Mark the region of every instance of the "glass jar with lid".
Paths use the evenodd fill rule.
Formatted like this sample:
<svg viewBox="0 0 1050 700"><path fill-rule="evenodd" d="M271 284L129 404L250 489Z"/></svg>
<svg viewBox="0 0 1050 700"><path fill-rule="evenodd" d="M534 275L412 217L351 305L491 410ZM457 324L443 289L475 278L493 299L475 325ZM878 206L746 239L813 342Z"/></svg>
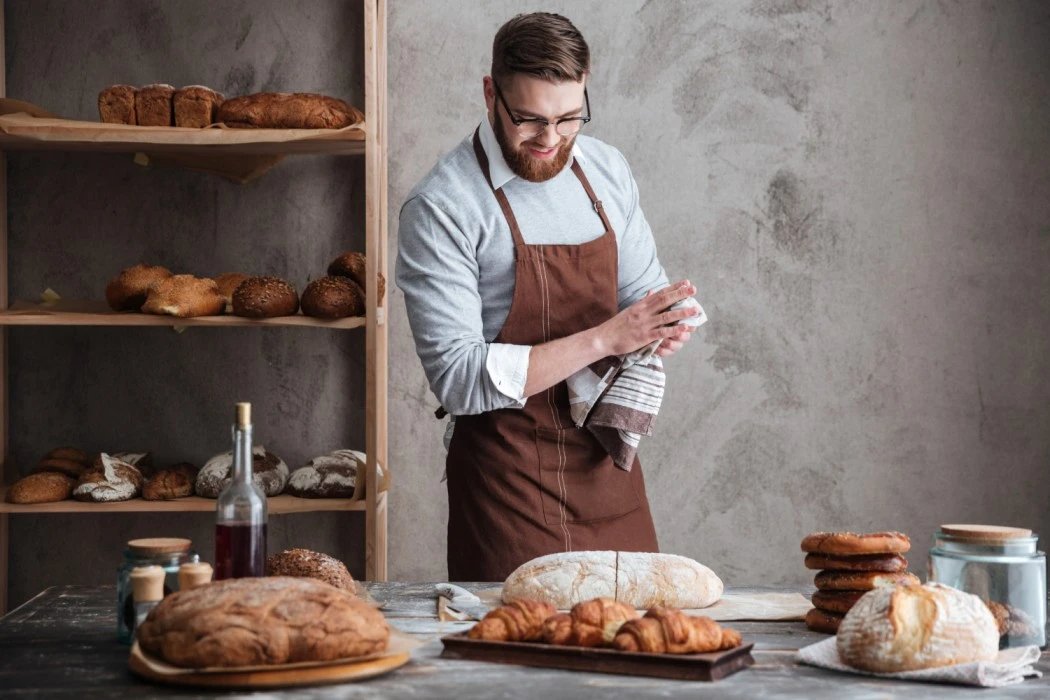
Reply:
<svg viewBox="0 0 1050 700"><path fill-rule="evenodd" d="M190 540L181 538L142 538L128 541L123 554L123 561L117 569L117 605L118 637L120 641L129 644L134 640L135 612L133 589L130 579L131 571L136 567L159 566L165 571L163 592L165 596L179 588L178 579L179 568L182 564L199 562L199 555L194 551Z"/></svg>
<svg viewBox="0 0 1050 700"><path fill-rule="evenodd" d="M1029 529L979 525L942 525L935 537L935 546L929 553L928 579L979 596L988 604L999 625L1001 634L1000 648L1031 645L1046 646L1047 599L1045 554L1037 549L1037 536Z"/></svg>

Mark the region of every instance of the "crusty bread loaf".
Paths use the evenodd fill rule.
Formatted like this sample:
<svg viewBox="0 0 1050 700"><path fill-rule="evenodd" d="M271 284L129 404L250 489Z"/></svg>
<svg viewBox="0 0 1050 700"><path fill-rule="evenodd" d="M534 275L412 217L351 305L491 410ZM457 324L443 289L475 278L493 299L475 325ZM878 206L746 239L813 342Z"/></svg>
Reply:
<svg viewBox="0 0 1050 700"><path fill-rule="evenodd" d="M810 554L816 552L835 555L879 554L904 553L910 551L910 539L901 532L854 533L848 532L819 532L810 534L802 540L801 550Z"/></svg>
<svg viewBox="0 0 1050 700"><path fill-rule="evenodd" d="M297 469L290 474L285 489L289 495L306 498L350 498L354 495L358 467L365 464L365 454L352 450L336 450L331 453L314 458L306 465Z"/></svg>
<svg viewBox="0 0 1050 700"><path fill-rule="evenodd" d="M101 122L131 125L136 125L136 98L137 88L129 85L113 85L102 90L98 97L98 106Z"/></svg>
<svg viewBox="0 0 1050 700"><path fill-rule="evenodd" d="M181 127L202 128L214 123L219 107L224 99L223 95L207 87L198 85L184 87L174 93L173 106L175 125Z"/></svg>
<svg viewBox="0 0 1050 700"><path fill-rule="evenodd" d="M144 313L167 315L184 318L219 315L225 308L225 301L219 293L216 283L212 279L194 277L188 274L180 274L163 279L150 286L146 301L141 308Z"/></svg>
<svg viewBox="0 0 1050 700"><path fill-rule="evenodd" d="M239 316L251 318L268 318L295 315L299 309L299 299L295 289L288 281L275 277L251 277L239 285L232 295L232 312Z"/></svg>
<svg viewBox="0 0 1050 700"><path fill-rule="evenodd" d="M142 495L145 500L169 500L194 495L194 484L198 470L194 465L187 463L179 463L159 470L148 479L144 485Z"/></svg>
<svg viewBox="0 0 1050 700"><path fill-rule="evenodd" d="M354 580L343 562L329 555L305 549L295 548L269 556L266 563L266 572L268 576L287 576L312 578L351 592L355 591Z"/></svg>
<svg viewBox="0 0 1050 700"><path fill-rule="evenodd" d="M923 585L876 589L866 594L845 616L838 630L837 645L839 655L845 663L862 670L889 673L915 670L996 659L999 647L999 634L994 617L979 597L940 584L932 583Z"/></svg>
<svg viewBox="0 0 1050 700"><path fill-rule="evenodd" d="M135 97L136 121L139 126L173 126L173 110L172 103L175 90L173 86L166 84L151 84L143 87L136 92Z"/></svg>
<svg viewBox="0 0 1050 700"><path fill-rule="evenodd" d="M549 554L532 560L518 567L505 581L502 593L504 602L519 599L529 599L549 602L561 610L567 610L581 601L603 597L621 601L636 608L667 607L686 609L704 608L714 604L722 595L723 583L711 569L689 558L672 554L602 551L582 551Z"/></svg>
<svg viewBox="0 0 1050 700"><path fill-rule="evenodd" d="M282 492L287 481L289 473L286 463L279 457L268 451L262 446L253 447L252 474L253 483L268 496L276 496ZM199 471L195 484L195 491L198 496L216 499L230 481L233 459L231 450L210 458Z"/></svg>
<svg viewBox="0 0 1050 700"><path fill-rule="evenodd" d="M230 579L209 583L169 595L151 611L136 633L143 650L177 666L195 668L267 665L352 658L385 651L389 640L390 630L381 612L348 592L312 579L284 577Z"/></svg>
<svg viewBox="0 0 1050 700"><path fill-rule="evenodd" d="M26 476L15 482L6 492L6 502L20 504L30 504L54 502L69 499L76 482L73 478L62 473L51 471L45 471Z"/></svg>
<svg viewBox="0 0 1050 700"><path fill-rule="evenodd" d="M173 275L169 270L161 266L141 264L125 269L108 283L105 293L108 304L114 311L139 311L145 302L151 287L157 282L163 279L169 278Z"/></svg>
<svg viewBox="0 0 1050 700"><path fill-rule="evenodd" d="M129 500L140 496L144 480L140 471L134 466L105 453L100 454L101 468L92 468L80 476L72 493L76 500L98 502L113 502Z"/></svg>
<svg viewBox="0 0 1050 700"><path fill-rule="evenodd" d="M361 112L342 100L317 94L262 92L226 100L220 107L217 120L231 127L254 128L285 128L338 129L362 122L364 117Z"/></svg>

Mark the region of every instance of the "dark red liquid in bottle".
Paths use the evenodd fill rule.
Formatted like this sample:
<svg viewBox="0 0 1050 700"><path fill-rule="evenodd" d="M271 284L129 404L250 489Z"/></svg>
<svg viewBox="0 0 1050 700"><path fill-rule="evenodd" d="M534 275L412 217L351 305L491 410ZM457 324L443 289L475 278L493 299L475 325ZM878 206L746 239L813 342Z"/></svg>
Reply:
<svg viewBox="0 0 1050 700"><path fill-rule="evenodd" d="M266 523L257 524L220 524L216 525L215 548L215 580L221 580L231 578L256 577L265 576L266 543Z"/></svg>

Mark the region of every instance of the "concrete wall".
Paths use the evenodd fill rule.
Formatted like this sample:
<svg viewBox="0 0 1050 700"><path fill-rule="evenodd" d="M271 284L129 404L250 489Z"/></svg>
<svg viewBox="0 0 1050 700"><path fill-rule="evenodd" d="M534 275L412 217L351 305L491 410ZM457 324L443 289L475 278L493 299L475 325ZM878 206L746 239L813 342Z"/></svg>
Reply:
<svg viewBox="0 0 1050 700"><path fill-rule="evenodd" d="M1050 10L1044 2L659 2L396 0L390 3L390 213L393 238L398 206L413 184L482 117L481 85L497 26L519 11L562 11L579 25L594 51L591 133L621 148L632 165L667 274L696 281L711 321L667 367L671 389L642 457L662 548L709 563L729 584L806 582L797 542L811 529L901 529L914 538L913 569L921 573L932 532L940 522L966 520L1050 528L1050 130ZM55 444L148 446L164 459L202 458L226 446L229 404L245 395L259 406L259 432L291 461L360 438L361 336L320 331L15 329L11 333L12 449L22 467ZM240 267L287 276L301 285L338 249L361 241L360 163L322 159L295 159L253 185L238 186L191 172L140 169L123 156L17 155L10 156L11 298L33 297L48 285L69 296L99 295L106 279L123 266L147 259L207 274ZM274 0L218 3L141 1L77 2L6 0L8 93L65 115L92 118L96 91L110 82L202 82L233 93L269 88L325 90L360 101L360 8L355 0L298 3L293 13ZM435 580L444 577L446 500L437 406L416 359L398 291L391 291L390 412L392 470L391 577ZM12 517L12 603L56 582L110 582L122 542L132 535L183 532L211 556L208 516ZM360 518L333 515L273 517L273 547L302 544L328 549L360 568Z"/></svg>

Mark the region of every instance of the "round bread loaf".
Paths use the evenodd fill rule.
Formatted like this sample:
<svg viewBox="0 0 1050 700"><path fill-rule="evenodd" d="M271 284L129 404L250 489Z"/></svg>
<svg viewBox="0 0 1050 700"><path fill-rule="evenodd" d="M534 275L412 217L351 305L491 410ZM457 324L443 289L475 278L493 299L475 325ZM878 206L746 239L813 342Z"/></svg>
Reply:
<svg viewBox="0 0 1050 700"><path fill-rule="evenodd" d="M193 668L254 666L343 659L384 652L389 641L389 626L379 611L345 590L308 578L266 577L221 580L171 594L152 610L137 631L137 638L144 651L176 666Z"/></svg>
<svg viewBox="0 0 1050 700"><path fill-rule="evenodd" d="M48 453L47 458L56 458L70 460L87 464L91 463L91 457L85 452L79 449L72 447L60 447L52 450Z"/></svg>
<svg viewBox="0 0 1050 700"><path fill-rule="evenodd" d="M159 470L148 479L143 488L143 499L148 500L168 500L194 495L194 484L198 470L194 465L187 463L179 463Z"/></svg>
<svg viewBox="0 0 1050 700"><path fill-rule="evenodd" d="M281 493L288 479L289 471L284 461L261 446L253 447L252 474L253 483L268 496L275 496ZM233 460L232 450L215 456L208 460L197 474L195 485L196 495L209 498L217 498L230 481Z"/></svg>
<svg viewBox="0 0 1050 700"><path fill-rule="evenodd" d="M810 553L805 557L804 564L806 568L813 570L894 572L902 572L907 569L908 563L906 558L898 554L856 555L850 556L843 556L818 553Z"/></svg>
<svg viewBox="0 0 1050 700"><path fill-rule="evenodd" d="M74 478L77 478L90 468L90 463L55 457L44 457L38 464L34 471L43 472L58 472Z"/></svg>
<svg viewBox="0 0 1050 700"><path fill-rule="evenodd" d="M73 497L80 501L109 502L125 501L138 497L141 493L144 479L141 473L135 466L119 460L105 453L100 454L101 468L92 468L80 476L73 491Z"/></svg>
<svg viewBox="0 0 1050 700"><path fill-rule="evenodd" d="M846 614L867 591L826 591L818 590L812 594L812 604L817 608L826 612L831 612L841 614Z"/></svg>
<svg viewBox="0 0 1050 700"><path fill-rule="evenodd" d="M994 617L979 597L940 584L933 583L923 585L876 589L865 594L844 617L838 631L837 648L842 661L858 669L879 673L892 673L996 659L999 649L999 633Z"/></svg>
<svg viewBox="0 0 1050 700"><path fill-rule="evenodd" d="M362 315L365 311L364 302L364 295L357 283L347 277L328 276L309 282L303 293L301 303L303 313L308 316L320 318L333 319Z"/></svg>
<svg viewBox="0 0 1050 700"><path fill-rule="evenodd" d="M203 278L197 278L192 275L185 274L170 277L159 281L150 288L146 301L142 308L143 313L173 316L183 318L218 315L222 313L225 303L214 280Z"/></svg>
<svg viewBox="0 0 1050 700"><path fill-rule="evenodd" d="M844 616L841 614L829 612L814 608L808 611L805 620L807 628L820 633L829 634L836 634Z"/></svg>
<svg viewBox="0 0 1050 700"><path fill-rule="evenodd" d="M290 495L306 498L351 498L355 490L358 467L365 464L366 457L363 453L352 450L336 450L331 453L314 458L306 465L295 470L289 477L285 490Z"/></svg>
<svg viewBox="0 0 1050 700"><path fill-rule="evenodd" d="M239 316L251 318L268 318L295 315L299 308L299 301L295 288L285 280L275 277L252 277L240 284L234 292L232 297L233 313Z"/></svg>
<svg viewBox="0 0 1050 700"><path fill-rule="evenodd" d="M225 312L229 314L233 313L232 295L239 285L250 278L250 276L242 273L231 272L219 275L215 280L219 293L223 297L225 304Z"/></svg>
<svg viewBox="0 0 1050 700"><path fill-rule="evenodd" d="M140 310L146 300L150 288L154 283L172 276L171 272L164 267L141 264L124 270L110 281L106 288L106 301L113 310L118 311Z"/></svg>
<svg viewBox="0 0 1050 700"><path fill-rule="evenodd" d="M59 472L45 471L26 476L16 481L6 492L6 501L15 504L31 504L63 501L69 498L76 482L73 478Z"/></svg>
<svg viewBox="0 0 1050 700"><path fill-rule="evenodd" d="M355 251L351 251L342 254L329 265L327 271L330 276L338 276L350 278L357 283L363 292L367 289L366 280L366 258L364 254ZM378 301L377 306L383 306L385 295L385 278L380 271L377 277Z"/></svg>
<svg viewBox="0 0 1050 700"><path fill-rule="evenodd" d="M814 583L819 590L842 590L865 591L884 586L909 585L921 585L920 579L912 573L852 572L847 571L822 571L815 576Z"/></svg>
<svg viewBox="0 0 1050 700"><path fill-rule="evenodd" d="M354 580L343 562L329 555L305 549L296 548L272 555L267 560L267 576L286 576L312 578L351 592L355 591Z"/></svg>
<svg viewBox="0 0 1050 700"><path fill-rule="evenodd" d="M911 543L907 535L897 532L884 532L861 534L846 532L817 532L809 535L802 540L801 550L808 553L821 553L846 556L860 554L881 554L904 553L910 550Z"/></svg>

